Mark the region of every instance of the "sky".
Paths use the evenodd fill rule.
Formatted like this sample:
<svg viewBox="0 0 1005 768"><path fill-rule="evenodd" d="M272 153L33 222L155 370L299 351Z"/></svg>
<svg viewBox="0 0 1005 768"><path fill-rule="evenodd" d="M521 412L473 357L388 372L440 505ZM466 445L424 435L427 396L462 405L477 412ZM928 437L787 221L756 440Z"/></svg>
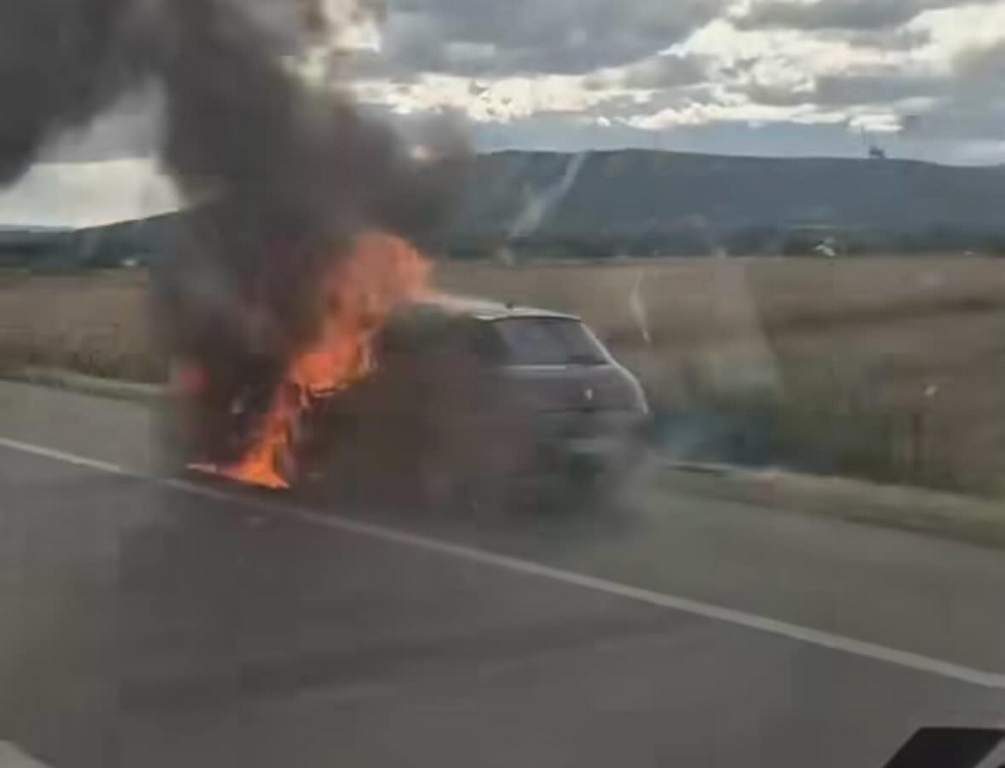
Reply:
<svg viewBox="0 0 1005 768"><path fill-rule="evenodd" d="M277 52L314 87L349 92L369 110L393 121L410 136L443 119L462 129L479 152L511 148L574 151L628 147L768 156L864 156L870 145L880 146L889 156L956 164L1005 164L1005 0L505 0L227 0L242 5L273 33ZM130 94L92 125L51 145L44 156L51 179L69 178L85 164L140 157L149 159L132 166L154 186L164 183L153 162L159 119L156 92ZM17 190L0 194L0 223L10 219L11 194L20 200ZM305 12L321 12L331 23L305 31ZM154 208L170 203L160 190L145 197Z"/></svg>
<svg viewBox="0 0 1005 768"><path fill-rule="evenodd" d="M388 0L347 34L323 76L342 82L363 100L408 122L439 111L466 121L479 148L527 147L572 150L629 146L737 154L861 156L871 142L893 155L960 164L1005 162L1005 2L940 0L511 0Z"/></svg>

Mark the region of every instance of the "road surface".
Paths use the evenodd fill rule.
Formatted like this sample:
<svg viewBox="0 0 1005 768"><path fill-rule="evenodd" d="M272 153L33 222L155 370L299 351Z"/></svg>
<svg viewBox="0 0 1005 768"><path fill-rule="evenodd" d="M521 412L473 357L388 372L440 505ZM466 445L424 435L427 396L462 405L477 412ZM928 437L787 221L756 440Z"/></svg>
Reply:
<svg viewBox="0 0 1005 768"><path fill-rule="evenodd" d="M1005 563L997 552L904 533L681 496L651 497L641 484L628 511L615 517L519 520L480 525L395 513L309 508L291 501L180 484L155 477L157 417L144 407L4 383L0 388L0 736L52 766L292 766L651 765L880 766L918 726L936 724L1000 725L1005 718L1005 618L1000 607Z"/></svg>

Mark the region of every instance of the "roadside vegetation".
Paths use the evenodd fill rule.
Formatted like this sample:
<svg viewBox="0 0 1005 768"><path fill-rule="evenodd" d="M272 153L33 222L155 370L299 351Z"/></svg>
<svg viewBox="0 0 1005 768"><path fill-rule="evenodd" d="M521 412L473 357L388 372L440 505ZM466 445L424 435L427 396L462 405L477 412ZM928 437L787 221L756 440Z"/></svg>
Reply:
<svg viewBox="0 0 1005 768"><path fill-rule="evenodd" d="M686 259L507 266L486 262L442 263L436 280L443 289L580 313L645 384L656 411L653 440L678 459L770 466L997 496L1005 491L1005 273L995 259L963 256L875 257L850 259ZM157 330L148 311L149 280L144 271L121 270L44 276L15 273L0 276L0 369L27 364L67 368L92 375L150 382L164 380L167 364L156 348Z"/></svg>

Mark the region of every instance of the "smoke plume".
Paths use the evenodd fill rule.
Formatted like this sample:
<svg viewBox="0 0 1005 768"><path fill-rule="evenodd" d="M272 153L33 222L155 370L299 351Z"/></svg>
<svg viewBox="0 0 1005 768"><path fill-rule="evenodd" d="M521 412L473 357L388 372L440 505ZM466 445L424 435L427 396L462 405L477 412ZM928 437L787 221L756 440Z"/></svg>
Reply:
<svg viewBox="0 0 1005 768"><path fill-rule="evenodd" d="M166 115L160 159L193 207L164 296L162 323L174 354L200 360L217 391L210 397L222 408L250 378L267 390L277 385L288 359L311 341L319 328L318 283L359 232L376 229L416 238L435 225L444 210L459 164L441 158L435 165L414 159L388 128L364 117L348 98L304 86L277 52L276 38L246 9L229 0L6 0L0 4L0 93L5 113L0 125L0 184L18 178L56 134L83 125L129 90L152 85L162 92ZM302 22L306 41L332 33L320 1L287 0Z"/></svg>
<svg viewBox="0 0 1005 768"><path fill-rule="evenodd" d="M76 2L61 0L10 0L0 4L0 95L3 105L3 118L0 122L0 184L11 182L26 170L45 143L61 131L83 125L134 82L138 73L130 56L123 49L127 36L123 25L128 24L127 0L83 0Z"/></svg>

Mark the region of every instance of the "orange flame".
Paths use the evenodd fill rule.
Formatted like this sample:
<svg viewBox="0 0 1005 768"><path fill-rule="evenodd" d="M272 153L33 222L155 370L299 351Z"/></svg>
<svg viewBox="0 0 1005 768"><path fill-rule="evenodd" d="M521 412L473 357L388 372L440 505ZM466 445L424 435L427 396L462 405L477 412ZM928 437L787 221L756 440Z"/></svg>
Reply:
<svg viewBox="0 0 1005 768"><path fill-rule="evenodd" d="M284 458L289 463L291 427L311 396L345 389L374 371L373 341L395 308L419 297L427 290L430 265L412 245L397 237L372 231L358 237L349 256L338 261L325 278L319 292L323 306L322 319L316 342L293 358L255 441L241 460L225 468L194 464L193 468L249 484L275 489L289 488L289 467L282 467Z"/></svg>

